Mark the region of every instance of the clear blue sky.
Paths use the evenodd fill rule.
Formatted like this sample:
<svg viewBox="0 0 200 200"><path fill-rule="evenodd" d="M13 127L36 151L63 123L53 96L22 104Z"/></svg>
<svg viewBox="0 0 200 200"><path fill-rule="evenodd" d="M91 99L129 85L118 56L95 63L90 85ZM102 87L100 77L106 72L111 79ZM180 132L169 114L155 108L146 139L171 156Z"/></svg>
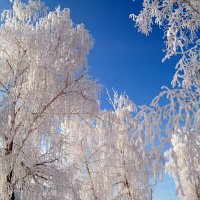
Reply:
<svg viewBox="0 0 200 200"><path fill-rule="evenodd" d="M169 86L174 72L175 59L162 63L161 61L164 55L162 49L164 49L163 36L163 32L156 27L154 27L152 34L147 37L137 32L133 22L129 18L129 14L138 12L141 8L141 0L135 0L135 3L131 0L45 0L45 3L52 9L60 4L61 8L68 7L71 11L71 16L75 24L83 22L85 26L90 32L95 41L94 47L91 51L89 57L89 63L91 75L103 86L102 95L104 100L106 88L111 91L112 87L119 92L124 92L138 105L145 104L149 104L153 98L159 93L161 86L165 85ZM165 175L163 182L158 184L155 191L155 200L177 200L175 193L175 186L171 178ZM0 10L8 5L8 0L0 0ZM106 107L105 102L102 102L102 108Z"/></svg>

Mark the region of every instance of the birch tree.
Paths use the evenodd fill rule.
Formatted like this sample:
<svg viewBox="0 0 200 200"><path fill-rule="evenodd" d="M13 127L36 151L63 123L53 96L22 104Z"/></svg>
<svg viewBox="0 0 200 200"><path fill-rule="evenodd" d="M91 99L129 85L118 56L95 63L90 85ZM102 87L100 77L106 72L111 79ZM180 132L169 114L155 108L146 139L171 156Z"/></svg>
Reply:
<svg viewBox="0 0 200 200"><path fill-rule="evenodd" d="M74 26L71 20L67 9L61 10L58 7L54 12L49 12L45 6L39 1L34 1L30 0L27 5L18 0L14 0L12 10L5 10L2 14L2 22L0 26L0 93L0 141L1 145L0 154L0 193L1 199L7 200L16 198L15 192L17 192L21 199L71 199L70 195L73 195L73 188L71 184L69 185L70 179L73 175L68 168L66 175L64 159L66 155L66 151L62 148L65 143L62 135L59 130L59 125L65 116L80 115L88 115L92 116L98 109L97 94L98 96L98 85L89 77L86 59L88 52L92 45L92 39L82 24ZM63 192L67 187L70 188L68 196L64 196Z"/></svg>
<svg viewBox="0 0 200 200"><path fill-rule="evenodd" d="M171 138L172 145L171 149L166 152L165 154L169 161L166 165L166 169L168 173L172 175L175 180L177 184L178 190L177 190L180 197L180 198L184 200L191 199L197 200L200 199L200 176L199 178L200 170L200 164L199 160L200 148L200 138L198 134L198 138L195 131L191 131L186 133L184 130L180 130L178 134L173 134L172 139Z"/></svg>
<svg viewBox="0 0 200 200"><path fill-rule="evenodd" d="M163 160L160 152L156 149L147 150L147 144L144 130L139 128L141 125L136 122L134 115L136 107L125 95L118 95L115 91L114 99L110 98L110 102L112 106L112 110L102 111L92 119L84 118L80 121L76 116L72 119L66 119L62 124L62 134L67 136L68 142L67 150L69 154L68 159L68 163L74 167L75 180L79 180L81 184L77 196L81 199L108 200L106 199L118 200L122 199L129 200L151 200L153 187L150 180L153 176L156 180L162 173L163 167Z"/></svg>
<svg viewBox="0 0 200 200"><path fill-rule="evenodd" d="M171 146L168 152L165 153L168 160L166 167L167 172L172 175L176 182L178 195L182 199L200 199L199 191L200 187L199 182L199 151L199 137L200 133L199 124L199 114L200 106L199 97L200 75L199 77L200 67L199 37L200 19L200 4L198 0L151 0L145 0L143 3L143 7L139 14L137 15L132 14L130 17L135 21L135 24L139 31L147 35L152 31L153 24L157 25L164 30L165 56L162 61L169 59L173 56L177 56L179 59L175 67L175 73L172 80L172 89L164 87L159 95L153 100L151 105L143 111L147 113L151 123L152 116L157 116L158 120L154 121L154 125L149 127L154 136L155 135L161 133L161 123L165 126L166 137L161 137L162 143L170 142Z"/></svg>

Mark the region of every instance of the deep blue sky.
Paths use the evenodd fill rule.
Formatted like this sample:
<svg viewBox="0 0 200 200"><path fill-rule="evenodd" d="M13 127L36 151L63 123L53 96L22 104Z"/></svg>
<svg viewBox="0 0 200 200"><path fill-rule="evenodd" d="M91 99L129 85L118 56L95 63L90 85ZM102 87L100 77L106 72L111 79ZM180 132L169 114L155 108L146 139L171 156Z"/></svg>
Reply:
<svg viewBox="0 0 200 200"><path fill-rule="evenodd" d="M103 87L102 94L104 100L106 87L110 92L113 88L120 92L124 92L138 105L145 104L149 104L153 98L159 93L161 86L166 85L170 86L170 84L174 72L175 60L168 61L163 64L161 61L164 55L162 49L164 49L163 34L161 30L155 26L151 35L147 37L138 32L129 16L132 13L137 13L141 8L141 0L135 0L135 3L131 0L45 0L45 3L52 9L60 4L61 8L68 7L71 11L71 16L75 24L80 23L84 23L85 26L89 31L95 41L94 46L89 55L88 60L92 77L98 80ZM163 183L158 185L155 192L155 200L176 200L175 193L175 186L171 179L167 176L165 176ZM0 0L0 8L6 7L8 3L8 0ZM105 101L102 101L102 108L106 107Z"/></svg>
<svg viewBox="0 0 200 200"><path fill-rule="evenodd" d="M162 51L164 48L162 31L161 31L156 27L151 35L147 37L138 32L128 14L139 11L140 5L137 1L134 3L130 0L51 0L51 7L56 6L58 2L62 7L69 7L71 10L71 17L75 23L84 23L86 28L89 30L95 41L94 47L91 51L89 57L89 65L91 68L91 72L94 78L97 78L102 85L110 90L112 87L120 92L126 91L126 92L133 101L138 104L144 104L149 103L154 96L158 94L162 85L169 85L172 77L174 65L169 62L162 64L161 60L164 55Z"/></svg>

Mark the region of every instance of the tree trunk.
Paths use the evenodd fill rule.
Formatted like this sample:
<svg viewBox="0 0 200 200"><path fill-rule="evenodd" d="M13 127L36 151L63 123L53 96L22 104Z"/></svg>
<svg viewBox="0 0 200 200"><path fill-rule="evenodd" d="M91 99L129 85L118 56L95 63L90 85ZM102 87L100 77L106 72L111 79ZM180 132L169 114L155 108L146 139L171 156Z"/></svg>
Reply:
<svg viewBox="0 0 200 200"><path fill-rule="evenodd" d="M15 200L14 194L14 190L12 185L11 184L7 182L5 186L5 188L3 194L3 200Z"/></svg>
<svg viewBox="0 0 200 200"><path fill-rule="evenodd" d="M3 200L15 200L14 193L14 188L12 182L13 170L11 170L7 176L6 178L6 182L4 186L3 196Z"/></svg>
<svg viewBox="0 0 200 200"><path fill-rule="evenodd" d="M10 159L11 153L12 155L13 146L13 142L11 139L11 141L7 143L5 151L6 160L5 161L5 174L7 174L5 178L5 182L3 188L4 186L3 191L3 200L15 200L14 194L14 190L13 179L12 181L14 173L12 165L12 159Z"/></svg>

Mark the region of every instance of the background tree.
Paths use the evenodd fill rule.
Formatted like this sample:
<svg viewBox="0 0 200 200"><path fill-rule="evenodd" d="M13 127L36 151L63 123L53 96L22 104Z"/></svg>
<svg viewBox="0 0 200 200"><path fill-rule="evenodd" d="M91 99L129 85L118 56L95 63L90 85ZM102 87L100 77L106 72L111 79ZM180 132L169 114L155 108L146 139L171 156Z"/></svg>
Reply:
<svg viewBox="0 0 200 200"><path fill-rule="evenodd" d="M115 91L113 101L110 97L110 102L113 108L113 111L102 111L97 116L92 119L84 118L81 121L76 115L75 118L66 119L62 124L62 132L68 139L67 152L68 150L68 164L73 166L75 178L80 184L80 190L77 192L80 199L95 199L104 200L111 199L116 200L120 199L135 200L148 200L152 199L152 192L153 186L150 182L150 178L154 175L155 179L157 179L156 175L162 172L162 158L160 152L151 149L147 151L144 133L139 131L133 114L135 111L136 106L124 95L118 95Z"/></svg>
<svg viewBox="0 0 200 200"><path fill-rule="evenodd" d="M171 139L172 145L171 149L166 152L165 154L169 161L166 165L166 171L173 176L173 177L177 183L178 189L178 193L181 199L186 200L191 198L195 200L196 200L200 199L200 176L199 178L200 170L200 163L199 158L200 150L199 135L197 138L195 130L190 132L191 133L185 133L184 130L180 130L179 134L174 134Z"/></svg>

